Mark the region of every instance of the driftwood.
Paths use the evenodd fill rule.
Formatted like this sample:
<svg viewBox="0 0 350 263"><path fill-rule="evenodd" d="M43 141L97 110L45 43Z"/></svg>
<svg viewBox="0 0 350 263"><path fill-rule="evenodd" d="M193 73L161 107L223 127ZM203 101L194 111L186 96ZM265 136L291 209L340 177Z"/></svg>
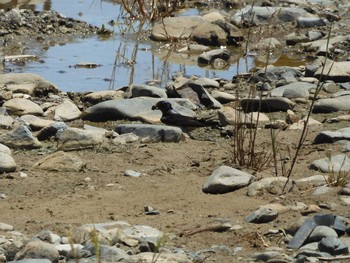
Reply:
<svg viewBox="0 0 350 263"><path fill-rule="evenodd" d="M190 236L199 233L207 231L220 232L224 232L230 230L232 227L232 225L228 223L217 223L207 226L199 227L192 229L188 230L184 230L184 231L180 233L180 236Z"/></svg>

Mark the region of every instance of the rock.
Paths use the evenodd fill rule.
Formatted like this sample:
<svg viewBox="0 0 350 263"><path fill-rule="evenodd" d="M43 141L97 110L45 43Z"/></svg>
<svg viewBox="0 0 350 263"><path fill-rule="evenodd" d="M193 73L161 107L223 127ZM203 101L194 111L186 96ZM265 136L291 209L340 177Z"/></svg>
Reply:
<svg viewBox="0 0 350 263"><path fill-rule="evenodd" d="M300 71L294 68L285 66L281 66L283 67L268 67L266 70L265 68L261 69L256 72L252 76L249 80L249 82L257 83L262 82L262 83L267 82L271 84L273 86L275 86L277 82L282 84L283 85L290 84L288 83L298 82L300 78L305 76Z"/></svg>
<svg viewBox="0 0 350 263"><path fill-rule="evenodd" d="M346 82L350 81L350 61L338 61L340 62L330 60L330 59L325 60L327 61L322 61L324 64L324 66L321 64L313 76L319 79L328 80L332 80L336 82ZM346 38L350 39L350 35Z"/></svg>
<svg viewBox="0 0 350 263"><path fill-rule="evenodd" d="M289 109L293 109L295 103L286 98L280 97L270 97L261 99L257 98L247 98L241 99L240 103L242 108L245 112L259 111L264 112L270 113L268 112L282 111L286 111Z"/></svg>
<svg viewBox="0 0 350 263"><path fill-rule="evenodd" d="M254 49L258 50L263 51L269 50L271 52L277 49L283 48L280 42L275 38L267 38L258 42Z"/></svg>
<svg viewBox="0 0 350 263"><path fill-rule="evenodd" d="M0 79L0 86L7 86L7 89L11 90L14 92L18 92L25 93L30 95L39 96L46 96L50 93L57 94L59 91L57 87L53 84L47 81L38 75L34 74L26 73L9 73L5 74L1 74Z"/></svg>
<svg viewBox="0 0 350 263"><path fill-rule="evenodd" d="M77 128L69 128L65 129L61 129L56 132L57 145L58 149L63 150L74 150L90 148L94 148L100 146L105 140L105 132L97 130L85 130Z"/></svg>
<svg viewBox="0 0 350 263"><path fill-rule="evenodd" d="M315 136L314 143L316 144L329 143L333 143L337 141L344 140L350 140L350 128L348 127L344 128L343 128L336 131L322 131Z"/></svg>
<svg viewBox="0 0 350 263"><path fill-rule="evenodd" d="M64 101L55 108L55 112L54 119L58 121L71 121L80 118L81 112L77 106L71 101L67 99L64 100Z"/></svg>
<svg viewBox="0 0 350 263"><path fill-rule="evenodd" d="M288 256L278 251L266 251L262 252L254 253L249 259L254 262L254 261L272 262L278 262L283 263L285 262L281 259L287 256L288 258ZM285 261L288 262L293 262L291 261ZM275 260L277 261L274 261Z"/></svg>
<svg viewBox="0 0 350 263"><path fill-rule="evenodd" d="M305 177L303 178L294 180L295 184L299 187L306 186L310 186L310 185L314 187L317 186L321 186L327 183L327 176L325 175L315 175L313 176Z"/></svg>
<svg viewBox="0 0 350 263"><path fill-rule="evenodd" d="M4 153L10 155L11 155L11 151L10 148L5 145L0 143L0 153Z"/></svg>
<svg viewBox="0 0 350 263"><path fill-rule="evenodd" d="M11 225L4 223L0 223L0 230L3 231L14 231L14 227Z"/></svg>
<svg viewBox="0 0 350 263"><path fill-rule="evenodd" d="M309 91L312 90L316 90L317 86L318 85L314 84L305 82L298 81L300 82L295 82L275 88L271 93L271 96L276 97L285 97L290 99L297 98L308 98L309 96Z"/></svg>
<svg viewBox="0 0 350 263"><path fill-rule="evenodd" d="M36 131L46 127L54 124L55 123L54 121L41 118L34 115L31 115L27 114L29 115L24 115L19 118L25 123L25 124L31 128L31 130Z"/></svg>
<svg viewBox="0 0 350 263"><path fill-rule="evenodd" d="M286 44L288 45L292 45L292 46L297 44L300 43L310 42L310 37L309 37L306 35L297 35L294 33L292 33L288 35L286 39Z"/></svg>
<svg viewBox="0 0 350 263"><path fill-rule="evenodd" d="M181 138L182 134L182 130L180 128L171 126L160 125L138 124L121 124L116 127L115 130L117 133L122 134L129 133L133 133L140 137L149 137L152 141L175 142L179 142Z"/></svg>
<svg viewBox="0 0 350 263"><path fill-rule="evenodd" d="M7 133L1 134L0 135L0 143L1 143L9 147L19 149L32 149L39 148L41 147L41 143L34 137L26 125L21 125L20 126Z"/></svg>
<svg viewBox="0 0 350 263"><path fill-rule="evenodd" d="M41 107L35 103L27 99L19 98L15 98L7 101L3 104L3 107L7 108L11 113L15 115L20 116L28 114L37 115L43 115L43 111Z"/></svg>
<svg viewBox="0 0 350 263"><path fill-rule="evenodd" d="M116 145L126 145L124 144L135 142L140 140L140 137L133 133L124 133L126 134L122 134L114 138L112 142Z"/></svg>
<svg viewBox="0 0 350 263"><path fill-rule="evenodd" d="M350 158L346 155L342 154L338 154L333 156L319 159L312 162L309 167L311 169L318 170L322 172L329 173L340 173L344 172L346 173L350 171Z"/></svg>
<svg viewBox="0 0 350 263"><path fill-rule="evenodd" d="M17 260L26 259L48 259L52 262L54 262L58 260L59 254L57 250L54 245L44 242L40 240L32 240L27 243L23 249L16 254L16 260L18 262Z"/></svg>
<svg viewBox="0 0 350 263"><path fill-rule="evenodd" d="M206 64L206 65L214 63L215 60L217 59L221 59L225 61L228 61L230 58L230 54L228 50L226 49L212 49L214 50L207 51L198 56L198 61L197 59L198 64Z"/></svg>
<svg viewBox="0 0 350 263"><path fill-rule="evenodd" d="M35 163L33 167L36 168L43 170L59 172L81 172L86 165L84 161L83 161L75 155L74 154L68 153L61 151L59 151L54 153L47 156Z"/></svg>
<svg viewBox="0 0 350 263"><path fill-rule="evenodd" d="M297 20L297 26L301 28L308 28L319 27L326 26L326 22L324 19L315 17L298 17Z"/></svg>
<svg viewBox="0 0 350 263"><path fill-rule="evenodd" d="M126 171L125 170L123 174L124 176L133 177L138 177L142 176L142 173L131 170L127 170Z"/></svg>
<svg viewBox="0 0 350 263"><path fill-rule="evenodd" d="M213 173L208 177L207 181L202 188L203 193L217 194L221 194L231 192L244 187L250 184L255 178L253 175L246 173L228 166L221 166L212 172Z"/></svg>
<svg viewBox="0 0 350 263"><path fill-rule="evenodd" d="M265 192L276 193L279 191L281 192L288 179L285 177L279 176L281 177L272 177L264 178L258 181L254 182L248 186L247 193L248 196L252 196L261 195ZM286 187L286 192L293 188L293 184L294 184L292 180L289 180L289 181Z"/></svg>
<svg viewBox="0 0 350 263"><path fill-rule="evenodd" d="M321 195L326 193L332 190L330 187L326 186L318 186L312 193L312 195Z"/></svg>
<svg viewBox="0 0 350 263"><path fill-rule="evenodd" d="M149 123L160 122L161 112L159 111L154 111L150 108L162 99L155 98L141 97L136 98L119 100L112 100L99 103L85 110L83 114L83 119L97 121L115 120L120 119L139 120L144 121ZM184 105L192 105L193 109L195 106L188 100L180 99L166 99L173 104L172 105L175 110L182 114L190 116L194 116L196 114L192 110L187 107L183 107L178 103L182 103Z"/></svg>
<svg viewBox="0 0 350 263"><path fill-rule="evenodd" d="M231 102L236 101L238 100L236 96L232 94L226 92L222 92L217 90L213 90L211 93L212 97L221 103L227 103Z"/></svg>
<svg viewBox="0 0 350 263"><path fill-rule="evenodd" d="M271 19L276 17L277 21L284 22L291 22L295 21L300 16L304 16L311 15L301 8L284 7L262 6L258 6L246 5L246 6L234 14L231 19L231 22L236 25L251 25L249 24L258 25L262 25L271 23Z"/></svg>
<svg viewBox="0 0 350 263"><path fill-rule="evenodd" d="M15 172L17 168L16 162L14 160L10 154L6 153L0 151L0 173L4 173Z"/></svg>
<svg viewBox="0 0 350 263"><path fill-rule="evenodd" d="M336 255L347 254L349 253L349 247L345 244L339 238L331 236L328 236L324 238L319 242L318 247L321 252L326 252L332 255Z"/></svg>
<svg viewBox="0 0 350 263"><path fill-rule="evenodd" d="M104 101L111 100L123 99L124 98L124 94L125 92L121 90L110 90L106 91L103 91L93 92L85 95L83 100L92 104L96 104Z"/></svg>
<svg viewBox="0 0 350 263"><path fill-rule="evenodd" d="M51 137L55 136L56 134L59 130L63 130L69 128L69 126L63 122L55 122L50 125L42 129L37 133L37 137L39 141L43 141L48 139Z"/></svg>
<svg viewBox="0 0 350 263"><path fill-rule="evenodd" d="M0 113L0 128L6 129L10 129L14 123L15 121L13 117L12 116L8 116L2 115Z"/></svg>
<svg viewBox="0 0 350 263"><path fill-rule="evenodd" d="M156 245L158 241L162 238L163 234L162 232L156 229L149 226L139 225L135 225L133 226L129 226L123 229L124 234L129 238L135 239L140 241L141 242L148 242L153 244Z"/></svg>
<svg viewBox="0 0 350 263"><path fill-rule="evenodd" d="M196 27L193 29L192 33L191 38L199 44L205 45L208 46L217 46L226 45L227 43L227 33L219 24L209 22L205 20Z"/></svg>
<svg viewBox="0 0 350 263"><path fill-rule="evenodd" d="M312 112L315 113L328 113L340 111L349 111L350 109L350 96L348 95L349 96L344 96L333 98L329 98L321 99L315 102L314 107Z"/></svg>
<svg viewBox="0 0 350 263"><path fill-rule="evenodd" d="M265 207L257 210L246 216L244 220L247 222L252 223L260 224L263 223L267 223L272 221L278 217L278 213L272 209Z"/></svg>
<svg viewBox="0 0 350 263"><path fill-rule="evenodd" d="M146 85L138 84L134 84L130 87L128 87L125 93L125 98L145 97L162 98L167 98L167 95L165 90L157 87Z"/></svg>
<svg viewBox="0 0 350 263"><path fill-rule="evenodd" d="M307 238L306 242L310 242L319 241L326 237L333 237L337 238L338 236L338 235L334 229L330 227L321 225L319 225L315 227L308 238Z"/></svg>

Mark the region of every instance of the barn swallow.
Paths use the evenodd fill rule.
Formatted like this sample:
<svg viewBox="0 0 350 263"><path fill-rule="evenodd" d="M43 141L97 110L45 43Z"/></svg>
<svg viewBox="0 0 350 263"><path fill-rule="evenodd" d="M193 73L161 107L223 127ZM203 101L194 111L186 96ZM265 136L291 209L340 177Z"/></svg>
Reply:
<svg viewBox="0 0 350 263"><path fill-rule="evenodd" d="M165 124L168 125L182 127L202 127L215 126L219 125L219 122L208 118L199 118L182 115L172 108L172 106L170 102L166 101L160 101L153 106L152 105L152 110L160 110L162 113L161 121Z"/></svg>

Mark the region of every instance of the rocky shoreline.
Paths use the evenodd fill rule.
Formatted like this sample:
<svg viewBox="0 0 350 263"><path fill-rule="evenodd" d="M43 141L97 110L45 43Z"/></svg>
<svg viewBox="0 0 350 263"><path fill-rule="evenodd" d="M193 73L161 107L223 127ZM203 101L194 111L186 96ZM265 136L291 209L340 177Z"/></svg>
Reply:
<svg viewBox="0 0 350 263"><path fill-rule="evenodd" d="M173 80L165 87L148 84L135 84L115 90L79 93L63 92L54 84L35 74L10 73L0 74L0 165L1 203L2 210L14 214L25 234L4 220L12 215L4 215L0 227L0 262L99 262L99 257L104 262L256 262L321 262L325 260L349 260L350 232L349 196L350 192L349 126L350 96L349 32L348 1L332 1L325 6L307 2L282 1L279 7L273 2L263 1L260 5L244 6L227 19L228 13L211 12L202 17L170 17L153 27L150 37L155 40L167 41L175 39L189 41L180 52L198 52L198 63L216 67L225 67L231 58L229 49L213 48L208 52L208 46L241 45L246 38L244 27L251 23L254 31L266 30L268 36L257 43L257 34L247 52L259 61L276 58L288 47L288 52L298 51L312 62L296 67L284 66L267 66L236 76L231 80L174 74ZM289 163L282 153L294 151L315 93L317 97L308 124L309 134L296 169L296 175L289 180L283 174L278 177L270 163L265 170L249 170L232 163L227 145L230 145L237 123L249 128L258 127L257 147L267 152L271 146L268 135L271 129L278 131L278 139L281 162ZM95 33L98 28L61 16L54 12L42 13L12 9L4 12L0 32L3 40L15 34L29 34L26 30L41 27L24 19L30 17L46 22L40 33L81 34ZM168 100L179 113L190 116L215 115L221 126L216 129L208 127L186 132L178 127L166 126L160 122L161 112L152 110L152 106L162 100ZM41 220L53 221L62 220L58 227L59 234L39 226L37 234L30 226L40 225ZM123 207L126 202L125 210L97 216L100 207L103 214L112 205ZM281 23L294 32L275 39L272 33L281 34ZM41 203L46 210L39 216L29 208ZM60 196L57 206L69 211L57 211L47 199L56 200L55 194ZM87 224L80 209L94 216L94 224ZM153 196L155 205L142 204L149 196ZM158 221L166 225L164 231L157 228ZM63 225L74 218L74 227ZM199 226L192 226L199 218L203 218ZM172 180L177 187L165 184ZM260 114L251 113L260 108ZM26 213L35 218L26 219Z"/></svg>

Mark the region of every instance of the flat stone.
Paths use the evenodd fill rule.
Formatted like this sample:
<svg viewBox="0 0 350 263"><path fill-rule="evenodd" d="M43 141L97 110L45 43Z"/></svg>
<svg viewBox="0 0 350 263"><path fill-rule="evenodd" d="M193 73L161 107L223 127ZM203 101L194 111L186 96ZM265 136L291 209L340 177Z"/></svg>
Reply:
<svg viewBox="0 0 350 263"><path fill-rule="evenodd" d="M278 213L272 209L265 207L257 210L246 216L244 220L247 222L252 223L260 224L263 223L267 223L272 221L278 217Z"/></svg>
<svg viewBox="0 0 350 263"><path fill-rule="evenodd" d="M118 134L133 133L140 137L146 137L151 138L149 139L153 141L174 142L179 142L182 136L182 131L181 129L177 127L161 125L141 124L121 124L116 127L115 130Z"/></svg>
<svg viewBox="0 0 350 263"><path fill-rule="evenodd" d="M256 112L260 110L262 112L266 112L285 111L293 109L295 103L294 103L288 99L283 97L271 97L262 99L254 98L249 98L241 99L241 105L242 109L246 112L252 112L252 111Z"/></svg>
<svg viewBox="0 0 350 263"><path fill-rule="evenodd" d="M16 255L15 259L18 260L29 258L34 259L48 259L52 262L56 261L57 260L59 256L59 252L58 251L53 244L51 244L44 242L40 240L30 240L24 247L24 248L19 251Z"/></svg>
<svg viewBox="0 0 350 263"><path fill-rule="evenodd" d="M202 188L203 193L217 194L221 194L231 192L237 190L250 184L255 178L253 175L244 172L228 166L221 166L212 172L213 173L208 177L207 181Z"/></svg>
<svg viewBox="0 0 350 263"><path fill-rule="evenodd" d="M25 124L31 128L31 130L36 131L51 125L55 122L54 121L41 118L37 116L33 115L24 115L19 118L25 123Z"/></svg>
<svg viewBox="0 0 350 263"><path fill-rule="evenodd" d="M34 168L37 168L43 170L59 172L80 172L86 166L85 162L75 155L70 153L67 153L62 151L58 151L45 157L33 165Z"/></svg>
<svg viewBox="0 0 350 263"><path fill-rule="evenodd" d="M138 84L133 84L132 87L128 87L126 91L125 92L125 97L127 98L144 97L163 98L167 98L167 94L165 90L165 89L160 88L148 85Z"/></svg>
<svg viewBox="0 0 350 263"><path fill-rule="evenodd" d="M14 98L7 101L3 104L3 107L7 108L11 113L15 115L20 116L28 114L37 115L43 115L43 111L41 107L37 104L27 99L21 98Z"/></svg>
<svg viewBox="0 0 350 263"><path fill-rule="evenodd" d="M111 100L122 99L124 98L124 94L125 92L121 90L109 90L105 91L99 91L90 93L85 95L84 97L84 101L91 102L89 103L96 104L104 101Z"/></svg>
<svg viewBox="0 0 350 263"><path fill-rule="evenodd" d="M39 148L41 147L41 143L34 137L28 127L24 125L22 125L9 132L4 134L0 134L0 143L1 143L11 148L22 149L32 149Z"/></svg>
<svg viewBox="0 0 350 263"><path fill-rule="evenodd" d="M62 103L57 106L56 105L54 119L57 121L71 121L80 118L81 114L81 112L77 106L71 101L67 99L65 99Z"/></svg>
<svg viewBox="0 0 350 263"><path fill-rule="evenodd" d="M326 157L312 162L309 167L311 169L318 170L322 172L328 173L332 173L349 172L350 170L350 160L348 156L343 154L340 154L329 157Z"/></svg>

